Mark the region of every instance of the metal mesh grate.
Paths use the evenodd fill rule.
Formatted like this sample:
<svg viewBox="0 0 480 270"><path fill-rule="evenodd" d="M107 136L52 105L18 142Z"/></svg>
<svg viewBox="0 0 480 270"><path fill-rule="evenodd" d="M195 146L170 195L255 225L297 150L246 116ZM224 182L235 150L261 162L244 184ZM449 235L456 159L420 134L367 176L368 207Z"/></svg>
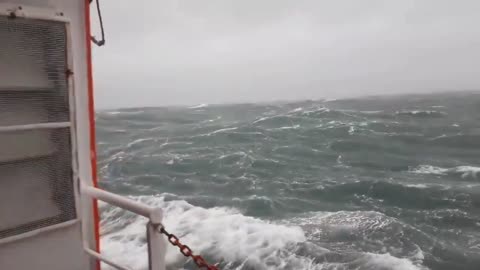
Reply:
<svg viewBox="0 0 480 270"><path fill-rule="evenodd" d="M63 222L76 218L73 181L70 128L31 128L27 130L6 131L0 132L0 238L11 236ZM70 121L69 92L66 72L67 70L67 36L65 23L21 18L10 19L0 15L0 127L7 127L32 124L66 122Z"/></svg>
<svg viewBox="0 0 480 270"><path fill-rule="evenodd" d="M14 132L7 134L0 134L0 142L8 136L23 137L33 135L50 144L48 148L50 152L37 152L36 155L3 161L0 165L1 185L0 198L3 202L0 208L0 238L21 233L73 219L75 218L75 204L73 194L72 171L70 147L70 133L68 128L47 130Z"/></svg>
<svg viewBox="0 0 480 270"><path fill-rule="evenodd" d="M20 18L10 19L4 16L0 16L0 115L2 119L0 125L14 125L45 122L60 122L69 120L68 97L68 86L66 78L67 63L66 58L66 29L64 23Z"/></svg>

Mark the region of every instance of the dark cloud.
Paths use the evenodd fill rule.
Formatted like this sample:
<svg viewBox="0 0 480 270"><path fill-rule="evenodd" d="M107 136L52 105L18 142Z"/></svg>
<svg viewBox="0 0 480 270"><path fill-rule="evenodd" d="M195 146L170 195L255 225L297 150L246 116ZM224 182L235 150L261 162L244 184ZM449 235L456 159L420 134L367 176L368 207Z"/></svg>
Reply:
<svg viewBox="0 0 480 270"><path fill-rule="evenodd" d="M367 94L464 89L475 89L480 87L480 43L479 26L480 1L404 0L400 1L370 0L366 1L250 0L236 1L232 0L188 1L184 0L138 1L103 1L104 18L107 31L107 47L94 50L98 107L111 107L232 102L355 96Z"/></svg>

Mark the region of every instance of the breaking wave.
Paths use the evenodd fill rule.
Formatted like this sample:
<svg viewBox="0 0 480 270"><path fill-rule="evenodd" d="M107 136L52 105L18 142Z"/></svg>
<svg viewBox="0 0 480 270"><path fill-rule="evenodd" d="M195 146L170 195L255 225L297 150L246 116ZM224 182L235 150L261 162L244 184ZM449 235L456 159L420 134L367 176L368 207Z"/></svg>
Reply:
<svg viewBox="0 0 480 270"><path fill-rule="evenodd" d="M209 106L208 104L200 104L193 106L187 108L192 109L196 109L205 108Z"/></svg>
<svg viewBox="0 0 480 270"><path fill-rule="evenodd" d="M396 114L400 116L405 116L424 117L442 117L448 115L444 112L431 110L413 110L409 111L397 111Z"/></svg>
<svg viewBox="0 0 480 270"><path fill-rule="evenodd" d="M304 230L311 230L313 225L318 228L310 237L317 237L323 233L326 239L333 236L338 241L345 237L375 237L379 232L386 242L387 235L380 231L393 225L391 220L381 214L356 212L349 213L343 212L324 214L305 219L292 220L285 222L270 222L246 216L234 208L218 207L208 209L194 206L170 194L154 196L140 196L132 198L148 205L162 208L164 212L164 224L169 231L177 235L196 252L202 254L212 261L220 262L220 267L231 269L380 269L402 270L425 269L418 266L422 259L417 249L408 257L395 257L391 252L400 252L392 246L390 252L378 246L379 253L359 252L339 257L336 252L314 244L306 238ZM122 210L102 204L102 249L105 255L116 259L121 265L137 269L147 269L147 247L145 234L146 220ZM166 262L169 269L181 268L192 263L179 253L177 248L167 246Z"/></svg>
<svg viewBox="0 0 480 270"><path fill-rule="evenodd" d="M428 165L421 165L410 170L413 173L421 174L444 175L457 175L464 179L473 179L480 180L480 167L468 166L459 166L451 168L445 168Z"/></svg>
<svg viewBox="0 0 480 270"><path fill-rule="evenodd" d="M223 270L287 270L326 269L344 270L479 269L480 225L480 117L480 95L448 96L435 95L419 98L379 98L263 104L208 105L202 104L191 107L169 107L121 109L97 113L98 159L103 188L164 209L166 227L211 262L218 262ZM135 269L146 269L145 219L102 204L102 251L120 263ZM169 247L167 259L171 269L196 269L177 250Z"/></svg>

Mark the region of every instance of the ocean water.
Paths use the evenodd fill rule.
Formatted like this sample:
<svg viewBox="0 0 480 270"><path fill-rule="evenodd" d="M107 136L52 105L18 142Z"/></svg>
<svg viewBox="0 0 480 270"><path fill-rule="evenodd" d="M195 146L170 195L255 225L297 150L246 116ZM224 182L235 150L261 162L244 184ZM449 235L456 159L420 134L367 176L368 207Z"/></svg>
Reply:
<svg viewBox="0 0 480 270"><path fill-rule="evenodd" d="M102 187L106 189L164 209L166 228L177 235L197 253L204 255L211 262L218 262L221 269L353 269L402 270L425 269L451 270L460 269L480 270L480 94L462 92L453 94L419 95L276 103L222 105L201 105L190 107L133 108L97 112L98 156ZM145 219L101 203L102 215L101 231L103 252L118 262L136 269L147 269ZM196 269L192 262L184 259L176 248L169 247L167 257L169 269Z"/></svg>

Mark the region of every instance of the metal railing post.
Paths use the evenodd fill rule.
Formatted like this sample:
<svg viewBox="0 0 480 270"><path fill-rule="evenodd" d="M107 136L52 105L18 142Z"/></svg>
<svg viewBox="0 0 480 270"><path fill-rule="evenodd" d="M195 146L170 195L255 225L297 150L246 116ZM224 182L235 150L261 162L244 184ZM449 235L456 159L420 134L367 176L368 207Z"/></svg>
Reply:
<svg viewBox="0 0 480 270"><path fill-rule="evenodd" d="M145 217L149 219L146 228L148 251L149 270L166 270L165 261L167 243L160 231L162 227L163 211L159 208L151 207L140 203L131 199L105 191L95 187L82 185L80 191L81 189L82 196L88 196L132 212ZM89 255L118 269L129 269L115 263L101 254L90 249L86 243L84 249Z"/></svg>
<svg viewBox="0 0 480 270"><path fill-rule="evenodd" d="M161 209L155 208L150 214L150 221L146 224L147 236L148 251L149 265L149 270L165 270L165 263L166 247L166 242L159 230L162 226L161 222L163 217L163 213Z"/></svg>

